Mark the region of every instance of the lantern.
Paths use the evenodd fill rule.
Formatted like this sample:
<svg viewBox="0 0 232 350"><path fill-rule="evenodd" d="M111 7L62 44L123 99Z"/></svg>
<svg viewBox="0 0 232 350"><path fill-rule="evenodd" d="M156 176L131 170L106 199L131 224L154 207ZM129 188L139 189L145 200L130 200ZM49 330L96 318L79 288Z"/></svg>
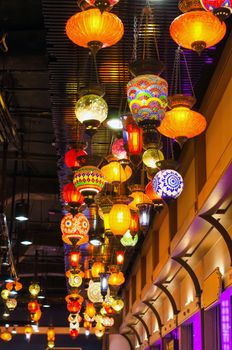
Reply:
<svg viewBox="0 0 232 350"><path fill-rule="evenodd" d="M29 291L32 297L36 298L38 295L40 291L40 287L38 283L31 283L31 285L29 287Z"/></svg>
<svg viewBox="0 0 232 350"><path fill-rule="evenodd" d="M99 303L103 302L103 298L101 294L101 286L100 282L94 282L91 280L90 280L88 289L87 290L88 299L92 302L95 303ZM107 297L108 299L110 292L108 288L107 295Z"/></svg>
<svg viewBox="0 0 232 350"><path fill-rule="evenodd" d="M55 342L53 341L48 341L47 346L48 344L48 348L54 348L55 346Z"/></svg>
<svg viewBox="0 0 232 350"><path fill-rule="evenodd" d="M81 304L78 300L74 299L70 299L68 303L67 304L67 310L71 313L76 313L80 312L82 304L81 306Z"/></svg>
<svg viewBox="0 0 232 350"><path fill-rule="evenodd" d="M164 160L164 156L162 152L158 149L154 148L149 148L143 153L142 160L144 164L145 165L150 168L157 168L157 162Z"/></svg>
<svg viewBox="0 0 232 350"><path fill-rule="evenodd" d="M48 343L51 342L53 342L54 344L55 338L55 331L53 327L49 327L47 333L47 337Z"/></svg>
<svg viewBox="0 0 232 350"><path fill-rule="evenodd" d="M75 108L75 115L79 122L84 124L86 128L87 132L91 132L93 131L94 132L107 117L108 112L108 108L107 104L104 99L100 96L93 94L89 94L81 97L77 102Z"/></svg>
<svg viewBox="0 0 232 350"><path fill-rule="evenodd" d="M152 204L144 203L140 203L142 204L138 204L137 206L139 210L139 218L140 228L142 231L146 231L149 227L151 215L151 211L153 206Z"/></svg>
<svg viewBox="0 0 232 350"><path fill-rule="evenodd" d="M70 329L70 335L74 340L79 334L79 333L77 329Z"/></svg>
<svg viewBox="0 0 232 350"><path fill-rule="evenodd" d="M4 289L1 291L1 295L2 299L7 300L10 294L10 291L8 289Z"/></svg>
<svg viewBox="0 0 232 350"><path fill-rule="evenodd" d="M40 308L39 303L35 300L31 301L28 303L28 311L31 313L36 313Z"/></svg>
<svg viewBox="0 0 232 350"><path fill-rule="evenodd" d="M31 315L31 320L35 323L37 323L40 319L42 315L42 313L39 307L35 313L31 313L30 317Z"/></svg>
<svg viewBox="0 0 232 350"><path fill-rule="evenodd" d="M82 193L85 198L85 199L94 195L98 193L103 189L105 182L103 174L101 170L94 166L86 166L79 169L74 174L74 178L73 182L75 187Z"/></svg>
<svg viewBox="0 0 232 350"><path fill-rule="evenodd" d="M6 285L6 289L10 291L10 293L13 289L14 290L17 292L21 290L22 289L22 285L21 283L17 281L12 281L14 282L8 282Z"/></svg>
<svg viewBox="0 0 232 350"><path fill-rule="evenodd" d="M112 206L109 217L109 221L111 232L115 235L122 235L129 229L131 220L131 214L129 206L122 200L119 198L116 203Z"/></svg>
<svg viewBox="0 0 232 350"><path fill-rule="evenodd" d="M62 238L65 243L72 245L79 245L87 243L88 241L89 222L85 215L81 213L79 213L74 216L70 213L67 213L63 218L61 222L61 230L63 234Z"/></svg>
<svg viewBox="0 0 232 350"><path fill-rule="evenodd" d="M215 45L222 40L225 35L226 31L226 27L225 23L220 21L213 13L199 10L187 12L174 19L170 27L170 34L173 40L179 45L185 48L200 52L204 49Z"/></svg>
<svg viewBox="0 0 232 350"><path fill-rule="evenodd" d="M220 20L223 20L230 16L230 15L232 11L232 7L231 0L200 0L201 2L201 4L206 11L212 11L215 15L219 17Z"/></svg>
<svg viewBox="0 0 232 350"><path fill-rule="evenodd" d="M96 310L93 304L94 303L91 303L89 302L86 307L85 312L91 319L96 315Z"/></svg>
<svg viewBox="0 0 232 350"><path fill-rule="evenodd" d="M125 255L124 251L116 251L116 261L118 265L122 265L124 262L124 253Z"/></svg>
<svg viewBox="0 0 232 350"><path fill-rule="evenodd" d="M100 281L101 295L102 295L104 299L107 294L108 292L108 281L110 274L108 273L101 273L100 276Z"/></svg>
<svg viewBox="0 0 232 350"><path fill-rule="evenodd" d="M77 159L77 153L75 149L71 149L67 152L66 152L64 161L67 167L70 168L74 169L79 167L79 163Z"/></svg>
<svg viewBox="0 0 232 350"><path fill-rule="evenodd" d="M114 301L112 303L112 307L116 312L120 312L123 308L124 307L124 303L122 299L114 299Z"/></svg>
<svg viewBox="0 0 232 350"><path fill-rule="evenodd" d="M109 224L109 214L112 207L112 204L102 204L99 208L99 215L102 219L104 223L104 230L106 234L110 234L111 232Z"/></svg>
<svg viewBox="0 0 232 350"><path fill-rule="evenodd" d="M110 9L120 1L118 0L86 0L86 2L92 6L94 6L98 8L102 11L107 10L105 9Z"/></svg>
<svg viewBox="0 0 232 350"><path fill-rule="evenodd" d="M128 150L131 155L139 155L142 153L143 143L143 130L134 123L130 123L127 125L128 141Z"/></svg>
<svg viewBox="0 0 232 350"><path fill-rule="evenodd" d="M121 137L120 139L116 139L113 143L112 148L112 152L113 156L119 160L127 159L127 153L124 146L124 141Z"/></svg>
<svg viewBox="0 0 232 350"><path fill-rule="evenodd" d="M129 231L132 236L136 234L138 232L139 228L139 217L137 212L132 210L131 211L131 219L130 224Z"/></svg>
<svg viewBox="0 0 232 350"><path fill-rule="evenodd" d="M101 322L104 327L112 327L114 324L114 318L106 316L104 318L103 316Z"/></svg>
<svg viewBox="0 0 232 350"><path fill-rule="evenodd" d="M104 273L105 271L105 267L103 263L99 261L95 262L94 262L93 266L92 264L91 273L93 278L99 278L101 273Z"/></svg>
<svg viewBox="0 0 232 350"><path fill-rule="evenodd" d="M125 280L124 276L122 272L115 272L111 274L108 281L109 285L114 286L118 286L122 285L125 281Z"/></svg>
<svg viewBox="0 0 232 350"><path fill-rule="evenodd" d="M156 75L148 74L144 74L136 77L130 81L127 85L127 93L128 103L132 114L135 120L139 125L148 122L153 122L159 125L160 121L164 118L165 112L167 105L168 86L167 81Z"/></svg>
<svg viewBox="0 0 232 350"><path fill-rule="evenodd" d="M80 315L76 313L72 314L70 314L68 318L69 323L75 324L78 323L78 324L80 323L82 319Z"/></svg>
<svg viewBox="0 0 232 350"><path fill-rule="evenodd" d="M6 300L6 305L9 310L9 311L13 311L17 306L17 300L14 298L10 298Z"/></svg>
<svg viewBox="0 0 232 350"><path fill-rule="evenodd" d="M69 261L71 266L75 268L78 267L80 259L80 252L78 251L79 252L75 251L71 251L69 254Z"/></svg>
<svg viewBox="0 0 232 350"><path fill-rule="evenodd" d="M33 332L33 330L31 326L32 325L26 325L24 329L24 331L26 338L27 341L30 341L31 336Z"/></svg>
<svg viewBox="0 0 232 350"><path fill-rule="evenodd" d="M82 278L81 274L77 273L70 273L70 275L68 281L69 285L74 288L77 288L81 286L82 284Z"/></svg>
<svg viewBox="0 0 232 350"><path fill-rule="evenodd" d="M123 246L126 247L130 247L130 246L132 247L136 245L138 241L138 234L132 236L129 230L123 235L123 236L120 241Z"/></svg>
<svg viewBox="0 0 232 350"><path fill-rule="evenodd" d="M161 197L164 199L176 199L181 193L183 189L183 179L181 175L176 171L172 169L166 169L164 170L160 170L155 176L152 182L153 187L155 192Z"/></svg>
<svg viewBox="0 0 232 350"><path fill-rule="evenodd" d="M6 329L4 331L0 333L0 336L1 340L5 341L3 342L8 342L12 340L12 334L8 331L10 330Z"/></svg>
<svg viewBox="0 0 232 350"><path fill-rule="evenodd" d="M152 183L152 181L150 181L146 186L145 191L146 195L150 198L153 203L158 203L162 201L162 198L159 196L158 195L154 190Z"/></svg>
<svg viewBox="0 0 232 350"><path fill-rule="evenodd" d="M76 207L84 202L84 198L79 191L75 188L73 183L69 183L65 185L63 189L63 200L67 203L72 207Z"/></svg>
<svg viewBox="0 0 232 350"><path fill-rule="evenodd" d="M207 124L205 119L203 115L190 109L194 105L195 99L191 96L186 96L181 94L177 94L169 98L171 110L165 113L165 117L162 122L158 129L160 133L167 137L175 139L178 141L182 141L186 139L194 137L202 133L205 129Z"/></svg>
<svg viewBox="0 0 232 350"><path fill-rule="evenodd" d="M79 46L92 48L92 50L94 46L95 51L99 50L102 46L104 48L116 44L122 37L124 32L124 28L122 23L120 19L115 15L109 12L105 11L102 14L99 9L93 8L95 9L91 9L77 13L68 20L66 26L66 33L70 40Z"/></svg>
<svg viewBox="0 0 232 350"><path fill-rule="evenodd" d="M105 331L105 327L103 325L101 329L95 327L95 335L99 338L103 337Z"/></svg>
<svg viewBox="0 0 232 350"><path fill-rule="evenodd" d="M129 208L134 211L138 211L138 209L137 205L140 204L150 204L152 203L149 197L143 192L144 188L142 185L135 184L135 185L130 186L130 190L133 192L130 195L130 196L133 200L129 204Z"/></svg>
<svg viewBox="0 0 232 350"><path fill-rule="evenodd" d="M110 162L106 165L101 168L103 174L106 181L115 185L117 185L123 182L125 182L130 178L132 174L132 170L130 166L126 164L127 165L122 166L118 161L113 158L109 158L110 160Z"/></svg>

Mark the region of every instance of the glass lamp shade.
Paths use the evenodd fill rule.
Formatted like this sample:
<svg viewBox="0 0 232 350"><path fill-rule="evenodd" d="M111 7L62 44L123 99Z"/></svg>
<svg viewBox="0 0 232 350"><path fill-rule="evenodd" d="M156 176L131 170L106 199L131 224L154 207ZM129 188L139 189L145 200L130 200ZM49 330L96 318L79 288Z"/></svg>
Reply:
<svg viewBox="0 0 232 350"><path fill-rule="evenodd" d="M168 89L168 84L165 80L160 77L156 75L147 74L138 76L131 80L127 85L127 95L129 107L133 116L135 120L138 124L145 122L150 121L160 122L164 117L166 108L168 103L167 99Z"/></svg>
<svg viewBox="0 0 232 350"><path fill-rule="evenodd" d="M108 273L101 273L100 276L100 282L101 290L101 294L104 298L107 295L108 291L108 281L110 274Z"/></svg>
<svg viewBox="0 0 232 350"><path fill-rule="evenodd" d="M12 281L14 282L10 282L6 284L6 289L10 291L15 290L15 291L19 291L21 290L23 286L21 285L23 284L17 281Z"/></svg>
<svg viewBox="0 0 232 350"><path fill-rule="evenodd" d="M151 211L153 206L152 204L142 203L137 205L139 210L139 221L141 230L146 231L148 230L150 223L151 215Z"/></svg>
<svg viewBox="0 0 232 350"><path fill-rule="evenodd" d="M79 12L73 16L67 21L66 28L66 33L69 38L73 42L78 45L86 48L91 46L91 43L98 42L102 48L111 46L117 43L122 37L124 33L124 29L123 24L119 18L115 15L109 12L105 11L102 14L99 9L95 8L80 12Z"/></svg>
<svg viewBox="0 0 232 350"><path fill-rule="evenodd" d="M87 292L88 299L92 302L95 303L99 303L103 302L103 298L101 292L101 287L100 282L94 282L91 280L90 279L89 286ZM107 292L107 297L109 297L110 293L110 292L109 288Z"/></svg>
<svg viewBox="0 0 232 350"><path fill-rule="evenodd" d="M130 178L132 174L132 170L130 166L128 165L123 166L117 161L111 161L111 162L101 168L103 174L106 181L113 184L119 184L123 182L125 182Z"/></svg>
<svg viewBox="0 0 232 350"><path fill-rule="evenodd" d="M87 130L88 129L97 129L100 125L107 117L108 112L108 108L107 104L103 98L97 95L91 94L87 95L85 95L80 98L77 102L75 108L75 114L79 122L85 124Z"/></svg>
<svg viewBox="0 0 232 350"><path fill-rule="evenodd" d="M109 285L114 286L118 286L122 285L125 281L125 278L123 273L121 272L116 272L111 274L108 281Z"/></svg>
<svg viewBox="0 0 232 350"><path fill-rule="evenodd" d="M115 203L112 207L112 208L109 215L109 221L111 232L115 235L120 235L122 236L129 228L130 227L131 215L130 209L128 205L123 203Z"/></svg>
<svg viewBox="0 0 232 350"><path fill-rule="evenodd" d="M124 307L124 303L122 299L114 299L112 303L112 307L116 312L120 312L123 308Z"/></svg>
<svg viewBox="0 0 232 350"><path fill-rule="evenodd" d="M79 166L79 163L77 159L77 153L75 149L70 149L70 150L66 152L64 161L65 161L66 166L69 168L74 168Z"/></svg>
<svg viewBox="0 0 232 350"><path fill-rule="evenodd" d="M9 311L13 311L17 306L17 300L14 298L10 298L6 300L6 305L9 310Z"/></svg>
<svg viewBox="0 0 232 350"><path fill-rule="evenodd" d="M138 232L139 228L139 217L137 212L132 210L131 211L131 220L129 229L130 233L133 236L134 235Z"/></svg>
<svg viewBox="0 0 232 350"><path fill-rule="evenodd" d="M87 243L89 238L88 235L89 229L90 227L89 222L87 218L84 214L80 213L79 213L74 216L70 213L67 213L63 218L61 222L61 226L60 226L63 236L62 234L62 239L66 244L73 245L79 245Z"/></svg>
<svg viewBox="0 0 232 350"><path fill-rule="evenodd" d="M138 209L137 205L140 204L152 204L152 202L148 196L142 191L135 191L129 196L133 199L132 201L129 205L129 208L134 211L138 212L139 209Z"/></svg>
<svg viewBox="0 0 232 350"><path fill-rule="evenodd" d="M31 315L31 320L35 323L37 323L40 319L42 315L42 313L40 309L40 307L35 313L31 313L30 317Z"/></svg>
<svg viewBox="0 0 232 350"><path fill-rule="evenodd" d="M79 334L79 331L76 329L70 329L69 335L70 333L71 338L75 339Z"/></svg>
<svg viewBox="0 0 232 350"><path fill-rule="evenodd" d="M160 170L155 176L152 182L153 187L155 192L161 197L164 199L176 199L181 194L184 185L182 176L176 171L172 169L167 169L163 170Z"/></svg>
<svg viewBox="0 0 232 350"><path fill-rule="evenodd" d="M154 190L152 183L152 181L151 181L146 185L145 190L146 195L150 198L152 202L160 202L162 199Z"/></svg>
<svg viewBox="0 0 232 350"><path fill-rule="evenodd" d="M201 4L206 11L213 11L213 13L219 17L219 18L224 19L230 15L232 11L232 5L231 0L200 0Z"/></svg>
<svg viewBox="0 0 232 350"><path fill-rule="evenodd" d="M31 301L28 303L28 310L30 313L34 313L38 310L40 309L39 303L35 300Z"/></svg>
<svg viewBox="0 0 232 350"><path fill-rule="evenodd" d="M81 304L78 300L70 300L67 304L67 310L71 313L79 313L81 309L82 305Z"/></svg>
<svg viewBox="0 0 232 350"><path fill-rule="evenodd" d="M77 170L74 174L74 178L73 182L76 189L80 191L84 196L89 193L96 194L98 193L103 189L105 182L104 176L101 170L94 166L86 166Z"/></svg>
<svg viewBox="0 0 232 350"><path fill-rule="evenodd" d="M122 265L124 262L124 253L125 255L124 251L116 251L116 261L118 265Z"/></svg>
<svg viewBox="0 0 232 350"><path fill-rule="evenodd" d="M71 251L69 254L69 262L72 268L73 267L75 268L78 267L81 256L80 257L80 252L78 251Z"/></svg>
<svg viewBox="0 0 232 350"><path fill-rule="evenodd" d="M142 153L143 143L143 130L134 123L134 124L131 123L127 125L128 144L128 149L130 154L133 155L139 155Z"/></svg>
<svg viewBox="0 0 232 350"><path fill-rule="evenodd" d="M29 291L32 297L37 297L37 295L38 295L40 291L40 287L38 283L31 283L31 285L29 287Z"/></svg>
<svg viewBox="0 0 232 350"><path fill-rule="evenodd" d="M215 45L222 40L226 32L226 27L225 23L220 21L213 13L204 11L197 11L193 11L187 12L174 19L170 27L170 34L173 40L179 45L185 48L193 50L200 52L204 49Z"/></svg>
<svg viewBox="0 0 232 350"><path fill-rule="evenodd" d="M93 304L94 303L89 302L88 303L85 310L85 314L86 314L92 319L96 314L96 310Z"/></svg>
<svg viewBox="0 0 232 350"><path fill-rule="evenodd" d="M3 289L1 292L1 297L3 300L7 300L8 299L10 295L10 291L7 289Z"/></svg>
<svg viewBox="0 0 232 350"><path fill-rule="evenodd" d="M154 148L149 148L143 153L142 160L143 162L147 167L155 169L157 167L156 163L159 161L160 161L164 160L164 156L162 152L158 149Z"/></svg>
<svg viewBox="0 0 232 350"><path fill-rule="evenodd" d="M91 273L93 278L99 278L101 273L104 273L105 271L105 267L103 263L99 261L95 262L94 262L93 266L92 264Z"/></svg>
<svg viewBox="0 0 232 350"><path fill-rule="evenodd" d="M123 246L126 247L133 247L137 244L138 240L138 234L137 234L133 236L131 234L129 230L123 235L123 236L120 241Z"/></svg>
<svg viewBox="0 0 232 350"><path fill-rule="evenodd" d="M127 153L124 146L124 141L121 137L120 139L116 139L113 143L112 148L112 152L113 156L120 160L125 159L127 159Z"/></svg>
<svg viewBox="0 0 232 350"><path fill-rule="evenodd" d="M50 327L47 332L47 340L50 341L54 341L55 339L55 331L53 327Z"/></svg>
<svg viewBox="0 0 232 350"><path fill-rule="evenodd" d="M82 280L83 282L82 277L80 272L80 274L78 273L70 273L70 275L68 281L69 285L74 288L77 288L81 286L82 284Z"/></svg>
<svg viewBox="0 0 232 350"><path fill-rule="evenodd" d="M6 328L2 333L1 331L0 337L2 341L7 342L11 341L12 340L12 336L11 332L9 332Z"/></svg>
<svg viewBox="0 0 232 350"><path fill-rule="evenodd" d="M178 138L191 138L196 136L202 133L205 129L207 124L205 119L203 115L188 108L180 106L181 107L176 107L165 113L165 117L161 123L160 127L158 129L159 132L165 136L171 138L178 140Z"/></svg>
<svg viewBox="0 0 232 350"><path fill-rule="evenodd" d="M65 185L63 189L63 200L70 205L76 207L74 206L78 206L78 204L82 204L84 202L84 198L79 191L75 188L73 183L69 183Z"/></svg>

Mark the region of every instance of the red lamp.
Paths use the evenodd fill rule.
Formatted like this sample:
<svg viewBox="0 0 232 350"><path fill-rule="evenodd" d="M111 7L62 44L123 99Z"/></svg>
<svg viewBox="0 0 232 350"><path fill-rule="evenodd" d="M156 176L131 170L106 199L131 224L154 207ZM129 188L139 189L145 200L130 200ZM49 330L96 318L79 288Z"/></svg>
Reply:
<svg viewBox="0 0 232 350"><path fill-rule="evenodd" d="M78 266L80 259L80 252L75 251L71 251L73 252L70 252L69 256L69 260L71 267L78 267Z"/></svg>
<svg viewBox="0 0 232 350"><path fill-rule="evenodd" d="M132 236L133 236L138 232L139 228L139 216L137 212L131 210L131 220L129 230Z"/></svg>
<svg viewBox="0 0 232 350"><path fill-rule="evenodd" d="M81 310L81 306L82 306L79 302L78 300L70 300L67 305L67 308L69 312L73 314L73 313L77 313Z"/></svg>
<svg viewBox="0 0 232 350"><path fill-rule="evenodd" d="M66 184L63 189L63 197L64 201L68 203L69 205L75 207L73 206L78 206L78 204L82 204L84 202L84 198L81 194L75 187L73 183L72 182L67 184Z"/></svg>
<svg viewBox="0 0 232 350"><path fill-rule="evenodd" d="M31 301L28 303L28 311L33 314L37 312L40 308L39 303L35 300Z"/></svg>
<svg viewBox="0 0 232 350"><path fill-rule="evenodd" d="M74 329L71 329L70 331L70 335L72 338L76 338L79 334L78 330Z"/></svg>
<svg viewBox="0 0 232 350"><path fill-rule="evenodd" d="M124 251L117 251L116 254L116 260L118 265L122 265L124 262Z"/></svg>
<svg viewBox="0 0 232 350"><path fill-rule="evenodd" d="M128 141L128 149L130 154L133 155L137 155L141 154L142 150L143 142L143 130L134 123L132 123L127 125Z"/></svg>

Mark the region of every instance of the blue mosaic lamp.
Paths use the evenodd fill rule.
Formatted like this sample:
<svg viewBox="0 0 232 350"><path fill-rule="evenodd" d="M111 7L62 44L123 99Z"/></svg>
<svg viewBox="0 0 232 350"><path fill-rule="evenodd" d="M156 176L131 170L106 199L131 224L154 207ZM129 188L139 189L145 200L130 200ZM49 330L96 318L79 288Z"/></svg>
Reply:
<svg viewBox="0 0 232 350"><path fill-rule="evenodd" d="M157 194L159 196L163 198L164 199L175 199L179 197L182 192L183 188L184 185L182 176L176 171L172 169L164 169L166 170L161 170L157 173L153 179L152 183L154 190Z"/></svg>

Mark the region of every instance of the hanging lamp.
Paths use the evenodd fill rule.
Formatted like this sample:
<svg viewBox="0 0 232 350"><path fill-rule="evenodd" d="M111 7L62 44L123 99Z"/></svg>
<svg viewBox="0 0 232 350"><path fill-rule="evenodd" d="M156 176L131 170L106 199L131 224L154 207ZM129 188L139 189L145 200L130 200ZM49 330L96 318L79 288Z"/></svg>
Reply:
<svg viewBox="0 0 232 350"><path fill-rule="evenodd" d="M209 12L203 10L200 2L191 2L187 0L181 0L179 3L179 9L184 13L173 20L170 26L170 34L173 40L179 45L187 49L193 50L199 53L206 48L208 48L215 45L222 40L225 35L226 31L226 27L225 23L220 21L213 13Z"/></svg>
<svg viewBox="0 0 232 350"><path fill-rule="evenodd" d="M138 125L144 128L148 124L157 126L163 118L167 104L168 82L159 76L162 72L164 68L163 64L160 60L155 34L154 17L149 2L143 10L141 18L139 21L139 26L135 29L136 33L135 37L133 53L133 61L129 66L129 70L134 77L127 85L127 96L129 107L134 118ZM155 49L156 59L154 54L151 55L151 43L150 41L151 35L152 30L153 41L152 45ZM137 53L139 45L143 44L142 53L142 57L137 57ZM143 43L139 41L140 38L144 38Z"/></svg>
<svg viewBox="0 0 232 350"><path fill-rule="evenodd" d="M155 176L152 182L153 187L155 192L161 197L166 200L176 199L176 198L180 196L180 195L183 190L183 179L182 177L176 170L172 169L163 169L158 172Z"/></svg>
<svg viewBox="0 0 232 350"><path fill-rule="evenodd" d="M86 2L92 6L96 6L95 7L100 9L101 12L105 11L103 10L108 10L112 9L112 7L116 5L120 0L86 0Z"/></svg>
<svg viewBox="0 0 232 350"><path fill-rule="evenodd" d="M166 112L165 117L158 128L158 131L165 136L176 140L181 146L189 138L195 137L203 132L206 127L206 121L203 115L195 111L191 110L196 101L195 95L186 59L183 51L179 46L175 52L175 56L173 69L172 80L170 91L169 102L170 111ZM182 81L184 78L186 87L187 80L188 82L188 94L183 94ZM186 77L182 76L185 73ZM185 72L183 70L185 67Z"/></svg>
<svg viewBox="0 0 232 350"><path fill-rule="evenodd" d="M118 185L121 183L125 182L130 178L132 174L132 170L129 164L121 165L121 163L115 158L110 155L106 157L108 164L104 165L101 169L102 172L106 181L114 185Z"/></svg>
<svg viewBox="0 0 232 350"><path fill-rule="evenodd" d="M200 0L201 2L201 4L206 11L210 11L221 20L221 21L226 19L231 15L232 9L232 5L231 0Z"/></svg>
<svg viewBox="0 0 232 350"><path fill-rule="evenodd" d="M128 205L130 209L136 212L138 211L138 209L137 205L140 204L152 204L152 202L148 196L144 193L144 189L143 185L137 184L133 184L135 185L131 185L130 188L129 188L132 193L130 194L130 198L132 198L132 200Z"/></svg>
<svg viewBox="0 0 232 350"><path fill-rule="evenodd" d="M92 8L85 11L79 12L74 15L67 21L66 26L66 33L70 40L80 47L90 48L91 51L96 53L99 49L107 47L114 45L119 41L120 41L124 33L124 29L123 24L119 18L116 15L106 11L102 12L97 8Z"/></svg>
<svg viewBox="0 0 232 350"><path fill-rule="evenodd" d="M87 243L89 238L88 237L89 228L90 228L89 222L87 218L84 214L80 213L79 213L74 216L70 213L69 213L65 215L61 221L62 240L67 244L75 246Z"/></svg>
<svg viewBox="0 0 232 350"><path fill-rule="evenodd" d="M129 228L130 227L131 215L130 209L127 203L128 203L128 199L126 197L120 196L115 200L115 202L111 209L109 216L109 223L111 231L115 236L120 235L122 236Z"/></svg>

